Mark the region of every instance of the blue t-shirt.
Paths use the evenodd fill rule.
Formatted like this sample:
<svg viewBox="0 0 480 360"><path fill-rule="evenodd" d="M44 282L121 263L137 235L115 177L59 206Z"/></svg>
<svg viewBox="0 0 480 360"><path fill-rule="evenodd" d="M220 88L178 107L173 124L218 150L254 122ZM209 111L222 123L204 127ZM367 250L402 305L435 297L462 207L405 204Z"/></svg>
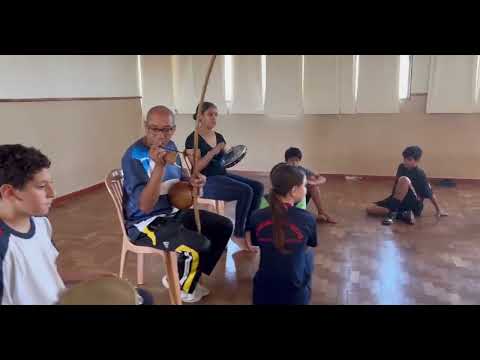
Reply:
<svg viewBox="0 0 480 360"><path fill-rule="evenodd" d="M311 280L313 269L313 252L308 248L317 246L316 220L312 214L305 210L289 206L287 212L287 225L285 229L286 250L291 252L287 254L282 254L274 247L273 240L272 213L270 207L255 211L252 215L246 229L251 233L252 245L260 247L260 264L254 280L254 303L308 303L310 294Z"/></svg>
<svg viewBox="0 0 480 360"><path fill-rule="evenodd" d="M168 189L175 183L182 179L182 174L181 161L177 155L177 163L172 165L169 164L165 166L161 185L161 189L159 198L151 212L147 213L143 213L139 208L139 202L141 194L148 182L152 171L155 165L149 156L149 149L143 142L141 138L128 148L122 159L122 166L124 178L123 193L123 204L124 216L127 229L131 226L159 216L172 213L174 209L171 205L168 199ZM173 150L177 150L175 143L171 140L166 147Z"/></svg>

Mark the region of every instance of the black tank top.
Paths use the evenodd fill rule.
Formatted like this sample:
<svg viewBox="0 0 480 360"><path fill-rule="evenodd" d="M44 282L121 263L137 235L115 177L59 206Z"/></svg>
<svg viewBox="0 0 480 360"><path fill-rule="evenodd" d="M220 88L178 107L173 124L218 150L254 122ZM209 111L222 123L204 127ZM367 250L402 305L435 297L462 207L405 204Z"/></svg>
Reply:
<svg viewBox="0 0 480 360"><path fill-rule="evenodd" d="M219 154L215 155L207 166L200 172L206 176L224 175L227 173L221 161L224 154L223 149ZM203 138L203 137L199 135L199 148L201 157L204 157L209 151L213 149ZM194 131L187 138L185 144L185 148L190 150L194 148ZM222 142L226 143L224 138L220 133L215 132L216 138L216 143L218 144Z"/></svg>

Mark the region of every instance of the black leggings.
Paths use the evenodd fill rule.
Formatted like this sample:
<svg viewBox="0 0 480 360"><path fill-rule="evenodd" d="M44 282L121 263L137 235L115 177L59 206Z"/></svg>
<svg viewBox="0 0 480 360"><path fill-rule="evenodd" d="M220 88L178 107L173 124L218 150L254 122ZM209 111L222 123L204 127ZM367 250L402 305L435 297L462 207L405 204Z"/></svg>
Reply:
<svg viewBox="0 0 480 360"><path fill-rule="evenodd" d="M203 197L207 199L211 199L227 201L236 201L235 220L235 227L234 234L240 237L244 236L247 222L253 212L258 209L263 195L264 189L263 184L258 181L228 173L225 175L209 176L203 190Z"/></svg>

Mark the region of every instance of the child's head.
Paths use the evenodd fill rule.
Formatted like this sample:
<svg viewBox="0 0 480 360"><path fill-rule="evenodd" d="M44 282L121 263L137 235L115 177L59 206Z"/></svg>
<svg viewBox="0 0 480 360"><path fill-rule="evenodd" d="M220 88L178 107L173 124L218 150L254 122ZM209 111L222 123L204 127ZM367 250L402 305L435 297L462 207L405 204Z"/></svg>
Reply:
<svg viewBox="0 0 480 360"><path fill-rule="evenodd" d="M291 147L286 150L285 155L285 162L290 165L297 166L300 164L302 157L302 153L300 149L295 147Z"/></svg>
<svg viewBox="0 0 480 360"><path fill-rule="evenodd" d="M273 238L273 243L276 249L282 253L288 252L285 248L285 227L287 216L286 206L282 201L289 200L293 202L299 202L306 194L306 179L304 173L296 167L283 163L276 165L271 171L270 176L272 187L270 198L270 205L272 214Z"/></svg>
<svg viewBox="0 0 480 360"><path fill-rule="evenodd" d="M0 205L6 206L11 210L24 215L35 216L43 216L47 215L55 195L49 170L50 164L50 160L38 150L32 147L28 148L22 145L17 144L15 145L0 145Z"/></svg>
<svg viewBox="0 0 480 360"><path fill-rule="evenodd" d="M291 198L295 202L301 201L306 196L306 181L305 174L295 166L284 163L279 163L273 167L270 173L270 178L272 186L272 192L277 195L287 198Z"/></svg>
<svg viewBox="0 0 480 360"><path fill-rule="evenodd" d="M209 102L203 102L200 111L200 115L199 120L203 126L210 130L212 130L216 125L217 124L218 112L217 106L213 103ZM193 119L196 120L196 115L199 110L199 108L200 104L198 104L196 110L194 115L193 113Z"/></svg>
<svg viewBox="0 0 480 360"><path fill-rule="evenodd" d="M408 168L412 168L416 167L423 153L421 148L417 146L409 146L403 151L402 155L404 159L403 164Z"/></svg>

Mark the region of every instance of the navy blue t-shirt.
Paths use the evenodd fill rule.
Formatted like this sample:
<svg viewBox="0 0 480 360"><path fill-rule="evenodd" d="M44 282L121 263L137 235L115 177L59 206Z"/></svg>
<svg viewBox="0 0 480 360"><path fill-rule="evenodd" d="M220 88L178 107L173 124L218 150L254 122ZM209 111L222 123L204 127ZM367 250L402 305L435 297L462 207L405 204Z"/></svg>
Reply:
<svg viewBox="0 0 480 360"><path fill-rule="evenodd" d="M272 215L270 207L255 211L250 218L247 229L251 234L252 245L260 247L260 264L254 280L254 303L277 304L308 303L310 295L311 280L313 269L313 254L309 247L317 247L316 221L314 216L306 210L288 206L287 215L288 220L285 229L286 250L291 252L287 254L283 254L276 249L273 243L273 236Z"/></svg>

